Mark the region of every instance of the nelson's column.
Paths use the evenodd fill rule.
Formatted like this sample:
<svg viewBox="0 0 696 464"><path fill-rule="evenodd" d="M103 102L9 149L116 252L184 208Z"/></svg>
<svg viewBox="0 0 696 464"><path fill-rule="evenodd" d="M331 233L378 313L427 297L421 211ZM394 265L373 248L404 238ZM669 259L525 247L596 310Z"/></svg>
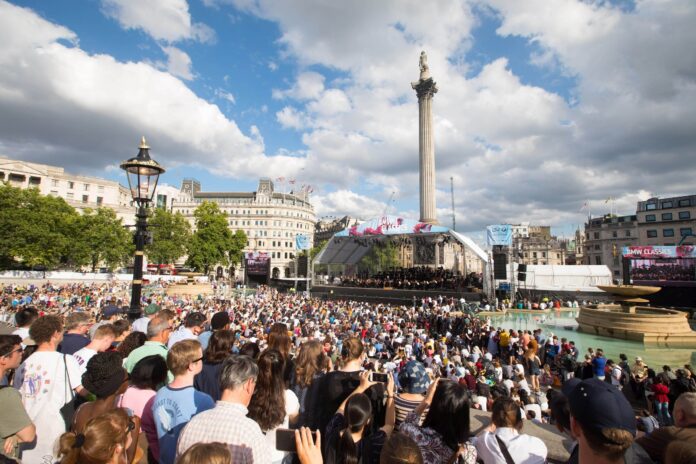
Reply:
<svg viewBox="0 0 696 464"><path fill-rule="evenodd" d="M420 190L420 221L431 224L437 224L437 218L435 196L435 168L432 108L432 99L438 89L436 84L430 74L426 54L423 50L420 55L420 77L418 81L410 83L416 91L419 105L419 150Z"/></svg>

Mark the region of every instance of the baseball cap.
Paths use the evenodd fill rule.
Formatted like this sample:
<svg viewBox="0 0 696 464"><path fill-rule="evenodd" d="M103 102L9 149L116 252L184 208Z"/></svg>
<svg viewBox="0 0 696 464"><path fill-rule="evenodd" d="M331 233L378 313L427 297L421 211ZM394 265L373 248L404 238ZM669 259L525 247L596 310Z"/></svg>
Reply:
<svg viewBox="0 0 696 464"><path fill-rule="evenodd" d="M430 383L430 381L423 365L417 361L409 361L404 366L399 373L398 378L399 384L406 393L425 393Z"/></svg>
<svg viewBox="0 0 696 464"><path fill-rule="evenodd" d="M144 313L147 315L153 315L160 311L160 306L154 303L151 303L145 308Z"/></svg>
<svg viewBox="0 0 696 464"><path fill-rule="evenodd" d="M636 423L632 407L622 392L612 385L597 379L588 379L579 382L566 393L565 384L563 389L568 399L571 415L584 426L599 430L607 428L625 429L635 436L636 432Z"/></svg>
<svg viewBox="0 0 696 464"><path fill-rule="evenodd" d="M103 309L103 315L105 318L109 318L117 314L121 314L121 310L118 306L110 305Z"/></svg>

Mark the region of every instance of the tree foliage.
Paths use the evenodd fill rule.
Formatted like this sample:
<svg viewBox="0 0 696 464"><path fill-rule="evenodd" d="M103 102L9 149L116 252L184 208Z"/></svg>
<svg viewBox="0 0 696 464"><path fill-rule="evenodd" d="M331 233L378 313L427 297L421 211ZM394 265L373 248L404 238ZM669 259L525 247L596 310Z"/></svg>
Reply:
<svg viewBox="0 0 696 464"><path fill-rule="evenodd" d="M121 220L111 208L99 208L95 210L87 208L78 221L78 230L75 236L75 250L71 253L76 265L83 266L89 266L92 272L96 271L98 266L102 264L110 271L128 262L133 255L134 248L131 233L124 228Z"/></svg>
<svg viewBox="0 0 696 464"><path fill-rule="evenodd" d="M219 209L218 205L214 202L204 202L193 212L196 220L196 229L189 242L187 264L200 272L208 274L213 266L217 264L226 266L241 259L241 254L248 241L243 231L232 232L228 227L227 214Z"/></svg>
<svg viewBox="0 0 696 464"><path fill-rule="evenodd" d="M399 246L388 241L374 243L370 251L361 259L359 266L360 267L368 269L372 274L387 270L391 268L398 267L400 263L399 256Z"/></svg>
<svg viewBox="0 0 696 464"><path fill-rule="evenodd" d="M158 264L168 264L173 263L186 254L189 241L191 238L191 228L189 223L182 214L178 212L175 214L163 208L156 208L148 221L148 228L152 234L152 243L146 246L146 253L150 261Z"/></svg>

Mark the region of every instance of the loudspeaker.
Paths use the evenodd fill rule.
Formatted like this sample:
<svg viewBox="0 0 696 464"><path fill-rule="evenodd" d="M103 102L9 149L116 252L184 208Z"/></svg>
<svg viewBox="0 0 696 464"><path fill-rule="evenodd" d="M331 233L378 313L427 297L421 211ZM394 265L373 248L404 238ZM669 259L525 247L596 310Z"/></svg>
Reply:
<svg viewBox="0 0 696 464"><path fill-rule="evenodd" d="M308 275L308 257L306 256L300 256L298 259L298 276L301 277L307 277Z"/></svg>
<svg viewBox="0 0 696 464"><path fill-rule="evenodd" d="M493 253L494 267L494 279L503 280L507 279L507 254L503 253Z"/></svg>
<svg viewBox="0 0 696 464"><path fill-rule="evenodd" d="M525 282L526 280L526 275L527 265L525 264L519 264L518 267L518 273L517 280L521 282Z"/></svg>

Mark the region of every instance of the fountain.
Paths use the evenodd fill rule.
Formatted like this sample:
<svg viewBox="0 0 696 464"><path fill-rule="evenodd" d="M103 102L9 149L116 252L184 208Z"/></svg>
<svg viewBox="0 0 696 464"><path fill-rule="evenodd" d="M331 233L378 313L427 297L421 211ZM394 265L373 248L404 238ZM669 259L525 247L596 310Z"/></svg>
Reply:
<svg viewBox="0 0 696 464"><path fill-rule="evenodd" d="M202 273L190 272L181 272L177 275L186 277L186 282L177 282L166 289L166 293L169 295L188 295L192 296L199 295L208 295L213 293L213 289L209 283L198 283L195 281L195 277L202 276Z"/></svg>
<svg viewBox="0 0 696 464"><path fill-rule="evenodd" d="M582 307L577 318L578 330L583 332L615 338L638 341L648 344L655 344L684 347L696 347L696 332L692 331L687 318L687 314L677 310L644 306L649 301L641 297L658 292L662 288L658 287L624 285L597 286L613 296L614 304L594 304Z"/></svg>

